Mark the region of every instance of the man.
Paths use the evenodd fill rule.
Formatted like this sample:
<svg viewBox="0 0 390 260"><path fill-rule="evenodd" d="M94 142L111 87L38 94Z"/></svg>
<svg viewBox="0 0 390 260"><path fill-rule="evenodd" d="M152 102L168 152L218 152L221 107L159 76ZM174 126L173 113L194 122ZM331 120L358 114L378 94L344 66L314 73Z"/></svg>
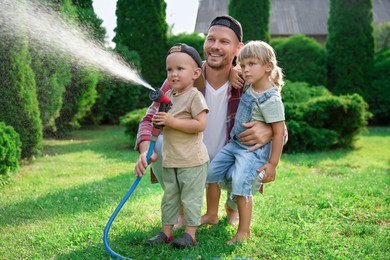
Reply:
<svg viewBox="0 0 390 260"><path fill-rule="evenodd" d="M203 65L203 74L207 82L201 86L195 85L204 95L209 108L209 112L207 116L207 125L204 134L204 142L208 150L210 161L229 139L229 134L234 122L235 115L242 92L243 81L239 77L234 69L232 69L235 58L243 45L242 40L242 28L239 22L232 17L226 15L217 17L211 22L207 36L204 43L204 53L206 61ZM141 153L136 163L134 171L137 176L143 176L146 172L147 165L146 156L149 147L152 127L151 121L158 108L158 104L152 104L140 124L137 138L136 149ZM269 125L258 122L250 122L245 125L248 129L239 136L240 141L244 144L251 146L253 150L270 141L272 137L272 131ZM238 219L237 204L228 197L225 207L229 224L238 224ZM161 158L154 152L151 157L152 169L161 185L162 182L162 175ZM216 224L219 220L202 218L202 224ZM164 93L171 89L166 80L161 88ZM276 177L266 175L263 180L264 183L273 181ZM179 216L179 227L183 225L184 216ZM157 151L159 146L159 140L156 145ZM212 196L212 194L206 194L206 197ZM234 77L231 71L236 73ZM229 184L227 189L231 188Z"/></svg>

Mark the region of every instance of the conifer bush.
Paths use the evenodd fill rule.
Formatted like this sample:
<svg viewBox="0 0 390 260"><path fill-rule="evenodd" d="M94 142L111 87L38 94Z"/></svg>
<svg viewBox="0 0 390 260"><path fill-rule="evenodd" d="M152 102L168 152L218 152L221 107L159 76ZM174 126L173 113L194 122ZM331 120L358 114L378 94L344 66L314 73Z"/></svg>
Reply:
<svg viewBox="0 0 390 260"><path fill-rule="evenodd" d="M291 81L306 82L312 85L321 85L326 86L327 80L327 76L326 53L324 48L317 42L313 39L303 35L294 35L284 39L272 40L270 44L274 47L277 57L279 66L282 68L286 78Z"/></svg>
<svg viewBox="0 0 390 260"><path fill-rule="evenodd" d="M120 118L120 122L122 126L125 126L126 130L125 129L125 133L131 137L135 137L137 133L139 124L142 119L145 115L147 108L143 108L141 109L133 110L122 117Z"/></svg>
<svg viewBox="0 0 390 260"><path fill-rule="evenodd" d="M7 126L4 122L0 122L0 175L5 175L9 173L17 170L19 166L19 161L21 157L21 143L19 135L12 126Z"/></svg>

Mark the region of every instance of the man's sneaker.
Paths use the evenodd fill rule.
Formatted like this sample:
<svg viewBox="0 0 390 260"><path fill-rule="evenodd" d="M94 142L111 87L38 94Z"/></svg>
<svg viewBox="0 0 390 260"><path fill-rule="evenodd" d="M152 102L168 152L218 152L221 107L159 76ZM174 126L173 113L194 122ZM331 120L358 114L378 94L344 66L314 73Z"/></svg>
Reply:
<svg viewBox="0 0 390 260"><path fill-rule="evenodd" d="M147 239L147 244L152 245L161 244L170 243L168 242L172 241L172 236L168 237L164 234L165 233L161 231L158 233L153 237L148 240Z"/></svg>
<svg viewBox="0 0 390 260"><path fill-rule="evenodd" d="M181 248L186 248L195 246L196 242L196 240L192 238L192 236L191 235L187 233L183 233L181 237L174 239L171 244L172 244L173 247L183 249Z"/></svg>

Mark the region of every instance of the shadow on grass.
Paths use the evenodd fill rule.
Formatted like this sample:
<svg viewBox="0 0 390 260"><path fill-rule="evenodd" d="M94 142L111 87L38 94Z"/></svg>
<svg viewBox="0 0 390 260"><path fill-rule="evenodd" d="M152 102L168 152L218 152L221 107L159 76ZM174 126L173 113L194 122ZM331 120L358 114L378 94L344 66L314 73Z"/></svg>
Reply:
<svg viewBox="0 0 390 260"><path fill-rule="evenodd" d="M126 152L133 151L133 143L128 136L124 134L125 128L118 126L100 126L94 128L71 132L67 137L60 139L45 139L43 153L45 155L61 155L71 153L76 153L88 150L90 150L100 154L106 158L113 159L122 162L128 162L129 160L128 154L125 154Z"/></svg>
<svg viewBox="0 0 390 260"><path fill-rule="evenodd" d="M110 205L118 205L121 200L134 182L135 178L134 176L129 177L129 173L125 173L112 178L73 187L72 188L60 190L34 199L29 198L17 203L14 203L8 206L0 208L0 215L2 219L0 222L3 226L15 226L23 224L42 221L64 215L65 216L74 215L83 212L92 212L101 210L101 208ZM147 200L147 196L156 196L156 194L161 194L161 189L157 188L153 189L149 188L149 180L142 180L128 201L138 201L142 195L142 200Z"/></svg>

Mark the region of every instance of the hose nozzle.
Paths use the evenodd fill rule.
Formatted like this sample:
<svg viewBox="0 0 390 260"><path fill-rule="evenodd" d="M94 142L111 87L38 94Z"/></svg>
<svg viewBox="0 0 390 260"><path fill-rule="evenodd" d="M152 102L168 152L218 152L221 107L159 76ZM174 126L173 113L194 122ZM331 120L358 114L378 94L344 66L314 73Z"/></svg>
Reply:
<svg viewBox="0 0 390 260"><path fill-rule="evenodd" d="M150 92L149 97L152 101L166 104L170 104L170 101L163 92L159 89L158 89Z"/></svg>

